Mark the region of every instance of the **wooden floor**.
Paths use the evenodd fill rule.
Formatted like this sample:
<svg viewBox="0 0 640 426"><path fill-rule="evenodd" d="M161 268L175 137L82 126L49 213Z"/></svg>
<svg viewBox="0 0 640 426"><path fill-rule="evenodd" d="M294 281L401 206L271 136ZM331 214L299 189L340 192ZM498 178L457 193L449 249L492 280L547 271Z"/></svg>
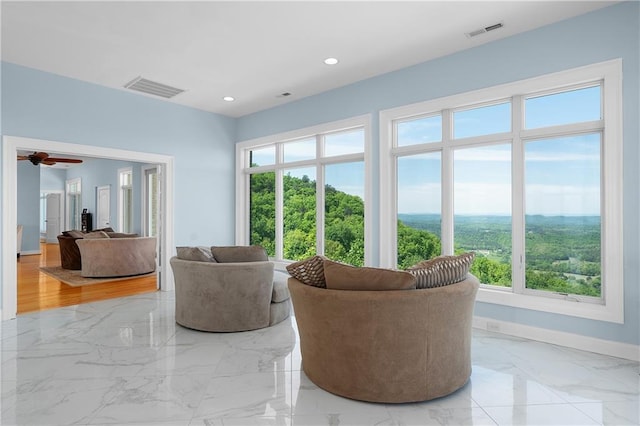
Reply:
<svg viewBox="0 0 640 426"><path fill-rule="evenodd" d="M157 285L156 276L150 276L100 284L96 284L77 287L72 287L38 271L40 266L60 266L59 248L57 244L47 244L41 243L41 255L22 255L17 262L17 275L18 279L17 296L17 314L43 310L126 296L157 291Z"/></svg>

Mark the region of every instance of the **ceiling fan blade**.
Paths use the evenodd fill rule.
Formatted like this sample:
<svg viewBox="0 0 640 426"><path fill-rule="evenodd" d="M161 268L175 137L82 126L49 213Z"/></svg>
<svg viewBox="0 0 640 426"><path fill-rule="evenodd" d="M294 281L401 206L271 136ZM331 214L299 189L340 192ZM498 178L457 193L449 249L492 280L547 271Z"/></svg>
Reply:
<svg viewBox="0 0 640 426"><path fill-rule="evenodd" d="M63 158L59 158L49 157L46 161L51 161L65 163L74 163L78 164L83 162L83 160L77 159Z"/></svg>
<svg viewBox="0 0 640 426"><path fill-rule="evenodd" d="M28 156L20 155L18 155L17 158L17 160L28 160L29 158Z"/></svg>
<svg viewBox="0 0 640 426"><path fill-rule="evenodd" d="M49 165L53 165L56 164L56 161L53 161L53 160L49 158L44 160L39 164Z"/></svg>
<svg viewBox="0 0 640 426"><path fill-rule="evenodd" d="M43 160L49 157L49 154L44 152L33 152L35 153L31 155L34 157L35 157L39 158Z"/></svg>

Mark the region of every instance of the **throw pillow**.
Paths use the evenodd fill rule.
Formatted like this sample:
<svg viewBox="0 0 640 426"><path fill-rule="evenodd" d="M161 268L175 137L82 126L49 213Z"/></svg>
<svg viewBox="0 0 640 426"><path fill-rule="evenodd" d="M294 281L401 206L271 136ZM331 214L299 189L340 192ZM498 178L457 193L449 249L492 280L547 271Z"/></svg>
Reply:
<svg viewBox="0 0 640 426"><path fill-rule="evenodd" d="M211 253L209 248L200 246L196 247L190 247L185 246L181 247L176 247L177 255L178 259L191 261L212 262L216 262Z"/></svg>
<svg viewBox="0 0 640 426"><path fill-rule="evenodd" d="M110 238L106 232L102 231L92 231L94 232L89 232L84 234L83 238L86 239L95 239Z"/></svg>
<svg viewBox="0 0 640 426"><path fill-rule="evenodd" d="M327 289L352 290L408 290L416 288L416 278L411 274L407 272L388 269L365 267L356 267L340 263L325 259L323 263Z"/></svg>
<svg viewBox="0 0 640 426"><path fill-rule="evenodd" d="M263 247L256 245L250 246L211 246L211 252L216 261L220 263L245 262L268 261L268 257L266 251Z"/></svg>
<svg viewBox="0 0 640 426"><path fill-rule="evenodd" d="M324 256L316 255L300 261L289 264L286 268L289 274L304 284L322 288L326 288L326 284L324 272L323 262L326 258Z"/></svg>
<svg viewBox="0 0 640 426"><path fill-rule="evenodd" d="M456 256L441 256L428 260L422 261L406 270L417 278L417 289L439 287L455 283L465 280L475 255L472 251Z"/></svg>

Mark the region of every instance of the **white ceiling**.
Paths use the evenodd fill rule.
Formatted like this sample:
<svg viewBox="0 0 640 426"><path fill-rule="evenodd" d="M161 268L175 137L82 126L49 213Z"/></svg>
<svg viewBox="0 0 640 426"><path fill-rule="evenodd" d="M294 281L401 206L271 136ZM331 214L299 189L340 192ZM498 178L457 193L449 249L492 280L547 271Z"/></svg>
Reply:
<svg viewBox="0 0 640 426"><path fill-rule="evenodd" d="M2 60L122 90L124 85L138 76L187 90L168 101L233 117L238 117L452 53L578 15L615 3L611 1L387 1L312 1L226 1L177 2L155 1L133 2L55 2L1 1ZM464 34L500 22L504 28L472 38ZM340 59L339 65L327 66L322 60L331 56ZM236 102L224 102L223 96L235 96ZM278 96L290 91L291 97Z"/></svg>

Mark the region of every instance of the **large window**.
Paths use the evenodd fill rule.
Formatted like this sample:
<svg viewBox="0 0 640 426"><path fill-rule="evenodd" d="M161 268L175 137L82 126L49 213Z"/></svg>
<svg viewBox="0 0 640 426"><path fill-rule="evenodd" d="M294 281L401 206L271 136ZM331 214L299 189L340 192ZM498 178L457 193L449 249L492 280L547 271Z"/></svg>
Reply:
<svg viewBox="0 0 640 426"><path fill-rule="evenodd" d="M622 211L620 62L614 61L381 112L381 222L391 224L392 230L381 234L381 246L391 245L394 249L381 251L382 266L405 268L425 258L470 251L477 253L471 271L484 283L477 299L484 301L617 322L622 322Z"/></svg>
<svg viewBox="0 0 640 426"><path fill-rule="evenodd" d="M367 213L365 150L368 144L368 118L359 118L238 144L238 187L242 188L238 201L238 210L243 221L238 226L238 242L244 244L249 243L263 246L271 258L279 260L299 260L318 254L324 254L333 259L360 266L368 262L366 255L369 251L365 243Z"/></svg>

